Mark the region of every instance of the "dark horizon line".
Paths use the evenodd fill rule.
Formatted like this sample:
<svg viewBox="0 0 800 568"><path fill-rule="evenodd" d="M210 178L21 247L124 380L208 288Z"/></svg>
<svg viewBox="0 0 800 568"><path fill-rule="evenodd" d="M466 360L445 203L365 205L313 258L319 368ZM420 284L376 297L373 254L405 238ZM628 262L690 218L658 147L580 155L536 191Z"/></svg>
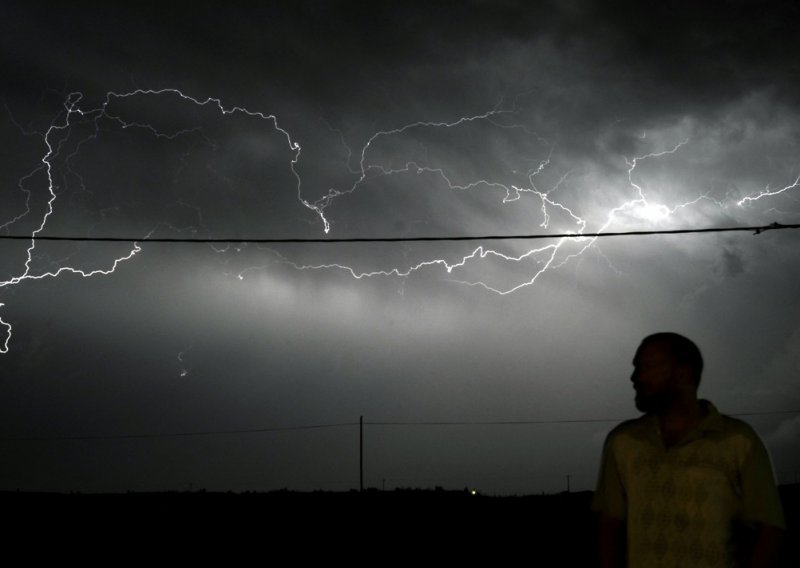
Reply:
<svg viewBox="0 0 800 568"><path fill-rule="evenodd" d="M474 489L476 493L468 496L487 498L517 498L570 495L584 495L588 493L594 493L594 489L564 490L551 492L521 493L482 493L479 489L466 486L458 489L446 488L436 485L431 487L395 487L387 490L373 485L360 490L356 487L338 490L326 489L314 489L308 490L283 488L275 489L231 490L233 489L208 490L202 487L194 489L133 490L129 489L118 491L88 491L76 490L62 491L7 489L0 489L0 499L11 495L44 496L125 496L208 495L258 496L277 495L347 495L367 493L425 493L470 494ZM784 483L775 483L778 488L789 488L800 489L800 482L795 481Z"/></svg>

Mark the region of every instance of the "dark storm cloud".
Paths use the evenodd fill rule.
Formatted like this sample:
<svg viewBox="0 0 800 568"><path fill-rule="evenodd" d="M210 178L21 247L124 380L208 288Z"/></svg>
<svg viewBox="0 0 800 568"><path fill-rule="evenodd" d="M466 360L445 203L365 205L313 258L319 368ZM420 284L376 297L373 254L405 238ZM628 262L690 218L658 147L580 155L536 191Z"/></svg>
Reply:
<svg viewBox="0 0 800 568"><path fill-rule="evenodd" d="M723 272L726 277L734 277L744 272L745 266L740 253L735 250L729 249L724 249L722 252L722 257L719 270Z"/></svg>
<svg viewBox="0 0 800 568"><path fill-rule="evenodd" d="M555 78L579 74L599 87L625 87L643 103L642 112L652 112L653 103L671 112L683 112L685 105L716 104L740 95L754 86L774 87L790 98L797 71L792 29L798 9L793 3L743 1L699 3L665 2L656 5L627 2L484 3L410 5L385 3L355 9L347 2L282 5L225 6L217 3L112 6L92 4L63 7L4 4L6 27L2 43L6 62L17 68L16 79L22 82L44 71L68 80L85 81L101 73L120 80L190 81L202 69L203 81L235 91L257 83L302 100L348 106L348 101L391 100L393 89L403 85L413 69L458 69L489 54L495 62L518 51L550 45L556 58L553 68ZM548 76L518 77L522 82L549 83Z"/></svg>

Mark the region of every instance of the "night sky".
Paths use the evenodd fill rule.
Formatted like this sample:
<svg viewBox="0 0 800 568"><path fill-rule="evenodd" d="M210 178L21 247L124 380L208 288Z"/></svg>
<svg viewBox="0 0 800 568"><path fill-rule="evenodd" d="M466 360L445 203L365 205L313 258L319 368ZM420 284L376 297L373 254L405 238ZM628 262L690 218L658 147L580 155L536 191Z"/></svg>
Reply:
<svg viewBox="0 0 800 568"><path fill-rule="evenodd" d="M358 486L358 428L351 425L270 432L169 437L162 434L232 431L369 422L585 421L518 425L373 425L364 430L366 486L472 488L499 494L561 491L593 488L603 439L618 419L634 417L631 359L642 336L672 330L696 340L707 361L700 393L725 413L770 413L745 417L766 440L780 483L793 482L800 470L800 415L777 412L800 409L800 237L797 230L684 235L505 241L287 244L146 243L144 238L322 238L574 233L745 226L800 223L800 10L794 2L547 2L379 3L369 8L344 2L306 3L67 4L4 2L0 8L0 234L139 238L133 243L0 240L0 434L0 489L61 491L347 489Z"/></svg>

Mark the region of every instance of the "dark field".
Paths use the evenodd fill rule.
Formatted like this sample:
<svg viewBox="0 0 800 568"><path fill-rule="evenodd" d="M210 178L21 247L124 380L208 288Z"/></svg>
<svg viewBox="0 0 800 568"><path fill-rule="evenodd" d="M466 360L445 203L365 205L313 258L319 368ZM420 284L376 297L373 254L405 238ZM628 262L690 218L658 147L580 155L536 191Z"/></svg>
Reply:
<svg viewBox="0 0 800 568"><path fill-rule="evenodd" d="M188 559L224 553L227 563L239 564L238 555L262 554L260 562L322 560L328 562L348 559L380 565L396 561L469 560L487 559L504 564L522 562L545 566L593 566L593 516L589 510L592 492L506 497L472 495L465 491L425 490L366 491L361 492L309 492L230 493L192 492L105 494L48 494L0 492L0 508L13 528L6 532L6 544L18 545L35 536L38 554L106 556L130 551L134 556L156 548L163 554ZM800 566L800 484L780 487L788 525L781 567ZM61 543L50 549L41 543Z"/></svg>

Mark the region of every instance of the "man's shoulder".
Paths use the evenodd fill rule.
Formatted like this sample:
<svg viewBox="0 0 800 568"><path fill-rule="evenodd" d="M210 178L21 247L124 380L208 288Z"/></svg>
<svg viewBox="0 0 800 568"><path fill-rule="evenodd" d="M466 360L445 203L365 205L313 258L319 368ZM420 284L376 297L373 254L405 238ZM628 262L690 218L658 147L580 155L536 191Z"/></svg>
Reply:
<svg viewBox="0 0 800 568"><path fill-rule="evenodd" d="M706 424L703 439L718 445L726 451L740 456L742 461L749 456L761 456L766 455L766 448L761 438L750 424L743 420L729 415L721 414L713 407L713 412Z"/></svg>
<svg viewBox="0 0 800 568"><path fill-rule="evenodd" d="M721 433L720 440L725 440L746 453L756 450L760 448L764 448L764 443L753 427L745 421L726 415L720 415Z"/></svg>
<svg viewBox="0 0 800 568"><path fill-rule="evenodd" d="M760 440L758 435L751 425L743 420L736 418L732 416L720 413L714 406L709 403L709 407L712 413L712 417L711 426L716 429L722 432L723 436L739 436L753 440Z"/></svg>
<svg viewBox="0 0 800 568"><path fill-rule="evenodd" d="M634 431L642 428L646 428L653 418L648 414L644 414L636 418L626 420L617 425L616 427L611 430L611 434L618 433L624 433L630 431Z"/></svg>
<svg viewBox="0 0 800 568"><path fill-rule="evenodd" d="M751 425L745 421L728 415L720 414L720 419L723 429L727 432L736 434L740 434L748 436L757 437L757 434Z"/></svg>
<svg viewBox="0 0 800 568"><path fill-rule="evenodd" d="M607 441L612 442L619 439L630 437L641 437L646 435L652 431L655 426L653 416L646 414L637 418L624 421L612 429L607 436Z"/></svg>

